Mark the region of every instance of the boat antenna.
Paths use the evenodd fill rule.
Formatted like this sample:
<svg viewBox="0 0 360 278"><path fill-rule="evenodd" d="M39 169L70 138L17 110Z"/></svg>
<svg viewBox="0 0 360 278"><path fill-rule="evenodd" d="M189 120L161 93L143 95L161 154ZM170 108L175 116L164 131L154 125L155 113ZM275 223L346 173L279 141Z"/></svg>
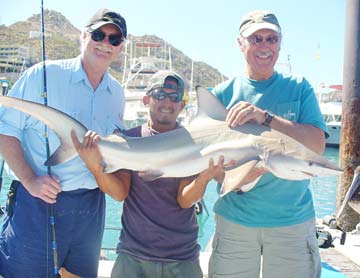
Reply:
<svg viewBox="0 0 360 278"><path fill-rule="evenodd" d="M291 60L291 55L289 54L288 53L287 57L289 69L289 70L290 75L292 73Z"/></svg>
<svg viewBox="0 0 360 278"><path fill-rule="evenodd" d="M43 90L42 95L44 102L45 107L48 105L47 92L46 64L45 43L45 36L44 17L44 13L43 0L41 0L41 41L42 55L43 77ZM55 224L54 209L54 205L49 203L48 208L50 209L50 213L49 220L51 228L51 242L53 253L54 273L54 277L57 278L61 277L59 273L58 256L56 238ZM46 155L48 160L50 156L50 150L48 134L48 128L45 124L45 133ZM51 171L51 167L47 165L47 172L49 176L52 176Z"/></svg>

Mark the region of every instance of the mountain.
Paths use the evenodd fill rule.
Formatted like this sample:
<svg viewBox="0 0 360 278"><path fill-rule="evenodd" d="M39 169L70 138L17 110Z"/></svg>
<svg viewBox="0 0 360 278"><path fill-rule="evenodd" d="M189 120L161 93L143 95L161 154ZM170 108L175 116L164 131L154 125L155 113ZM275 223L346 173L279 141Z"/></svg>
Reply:
<svg viewBox="0 0 360 278"><path fill-rule="evenodd" d="M79 39L81 32L68 21L61 13L51 10L44 10L45 34L45 46L47 59L60 59L71 58L77 56L80 48ZM36 14L24 21L17 22L9 26L0 25L0 47L9 46L24 46L29 47L31 59L30 58L28 67L42 60L41 49L41 14ZM169 46L171 50L171 60L173 69L183 76L189 88L191 76L191 68L192 60L181 51L164 40L154 35L135 36L128 34L128 41L134 41L150 43L157 43L167 47L160 51L157 55L166 55L166 50ZM193 76L194 84L199 84L206 87L212 87L227 78L214 68L204 62L194 61L194 71ZM111 66L111 73L120 81L122 80L124 61L124 53Z"/></svg>

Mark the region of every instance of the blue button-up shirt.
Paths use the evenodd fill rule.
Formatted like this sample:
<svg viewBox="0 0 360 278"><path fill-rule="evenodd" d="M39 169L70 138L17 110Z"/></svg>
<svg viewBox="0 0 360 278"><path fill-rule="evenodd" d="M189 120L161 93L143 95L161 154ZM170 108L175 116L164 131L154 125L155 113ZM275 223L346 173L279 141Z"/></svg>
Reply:
<svg viewBox="0 0 360 278"><path fill-rule="evenodd" d="M101 82L95 91L92 87L82 66L80 57L72 59L46 62L47 86L47 95L48 105L62 111L76 119L89 129L93 130L102 136L111 134L116 127L121 127L125 105L125 98L123 89L120 84L106 71ZM0 133L6 135L15 137L21 142L26 159L37 175L43 175L47 173L47 169L44 165L46 158L45 125L36 119L14 109L7 109L0 107ZM97 187L94 177L80 158L76 157L70 161L52 167L52 174L59 177L63 191L74 190L82 188L93 189ZM13 97L44 103L43 93L43 75L42 64L38 64L31 68L16 82L9 95ZM58 147L60 143L54 132L49 130L50 153L54 152ZM13 175L10 170L9 174Z"/></svg>

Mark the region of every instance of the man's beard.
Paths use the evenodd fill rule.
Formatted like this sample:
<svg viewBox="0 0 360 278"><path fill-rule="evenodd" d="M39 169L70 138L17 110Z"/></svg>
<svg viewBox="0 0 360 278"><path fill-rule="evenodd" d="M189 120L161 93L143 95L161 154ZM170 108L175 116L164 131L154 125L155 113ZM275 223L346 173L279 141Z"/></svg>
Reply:
<svg viewBox="0 0 360 278"><path fill-rule="evenodd" d="M166 119L159 119L161 120L158 119L156 120L157 124L162 125L171 125L172 123L170 120Z"/></svg>

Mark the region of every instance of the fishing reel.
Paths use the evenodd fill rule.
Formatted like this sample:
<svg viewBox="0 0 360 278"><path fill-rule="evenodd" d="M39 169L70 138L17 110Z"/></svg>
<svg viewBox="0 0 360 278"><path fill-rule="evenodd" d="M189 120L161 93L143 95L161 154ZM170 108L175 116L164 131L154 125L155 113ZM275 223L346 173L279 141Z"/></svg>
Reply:
<svg viewBox="0 0 360 278"><path fill-rule="evenodd" d="M337 228L336 219L334 216L330 216L326 215L323 219L321 224L317 224L316 227L316 235L318 242L318 244L319 248L323 248L326 249L334 246L333 242L337 239L339 239L340 245L344 245L346 240L346 232L342 231Z"/></svg>

